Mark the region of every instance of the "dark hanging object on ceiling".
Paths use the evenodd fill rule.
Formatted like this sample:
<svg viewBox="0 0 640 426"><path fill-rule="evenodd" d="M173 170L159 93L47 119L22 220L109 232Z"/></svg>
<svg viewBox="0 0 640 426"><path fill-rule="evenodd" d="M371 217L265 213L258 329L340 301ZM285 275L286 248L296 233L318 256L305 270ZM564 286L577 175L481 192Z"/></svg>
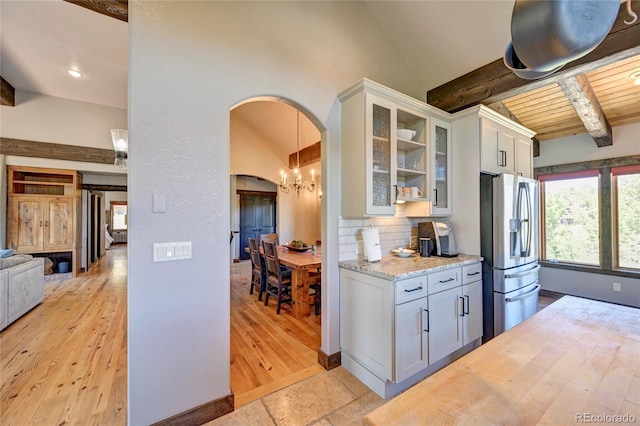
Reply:
<svg viewBox="0 0 640 426"><path fill-rule="evenodd" d="M576 60L592 51L602 42L611 29L616 19L620 4L619 0L516 0L513 8L511 24L512 41L507 47L504 58L504 64L522 79L535 79L544 77L557 71L567 63Z"/></svg>

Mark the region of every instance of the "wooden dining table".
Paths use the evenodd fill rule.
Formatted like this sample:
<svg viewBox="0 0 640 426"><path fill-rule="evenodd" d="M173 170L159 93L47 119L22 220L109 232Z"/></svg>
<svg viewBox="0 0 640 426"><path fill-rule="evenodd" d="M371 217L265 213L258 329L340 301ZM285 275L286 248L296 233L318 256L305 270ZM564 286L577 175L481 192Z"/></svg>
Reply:
<svg viewBox="0 0 640 426"><path fill-rule="evenodd" d="M306 252L297 252L287 249L284 245L277 246L278 258L281 264L288 267L292 270L292 286L291 290L292 302L291 314L296 318L302 318L310 315L309 292L310 279L309 272L316 272L321 266L321 252L318 247L315 254L310 250ZM247 247L244 251L249 251ZM262 246L260 249L262 254Z"/></svg>

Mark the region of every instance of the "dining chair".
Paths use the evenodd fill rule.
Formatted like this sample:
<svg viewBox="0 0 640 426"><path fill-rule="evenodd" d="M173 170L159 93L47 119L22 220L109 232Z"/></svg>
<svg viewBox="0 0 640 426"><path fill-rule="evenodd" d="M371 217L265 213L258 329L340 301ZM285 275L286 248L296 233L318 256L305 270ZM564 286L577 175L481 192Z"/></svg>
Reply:
<svg viewBox="0 0 640 426"><path fill-rule="evenodd" d="M269 233L265 234L261 234L259 238L261 243L265 241L275 243L277 246L279 243L278 234L276 233Z"/></svg>
<svg viewBox="0 0 640 426"><path fill-rule="evenodd" d="M248 238L251 262L252 262L252 276L250 286L250 294L253 294L254 288L258 288L258 300L261 302L265 287L266 267L263 258L260 253L257 240L253 238Z"/></svg>
<svg viewBox="0 0 640 426"><path fill-rule="evenodd" d="M265 306L268 305L269 296L273 296L277 298L277 304L276 313L280 314L281 307L282 303L292 303L291 290L291 271L281 269L276 247L276 243L272 242L264 241L262 242L265 258L267 275L265 289Z"/></svg>
<svg viewBox="0 0 640 426"><path fill-rule="evenodd" d="M309 272L309 289L315 291L309 294L313 297L313 303L315 315L320 315L321 303L321 274L320 270L317 272Z"/></svg>

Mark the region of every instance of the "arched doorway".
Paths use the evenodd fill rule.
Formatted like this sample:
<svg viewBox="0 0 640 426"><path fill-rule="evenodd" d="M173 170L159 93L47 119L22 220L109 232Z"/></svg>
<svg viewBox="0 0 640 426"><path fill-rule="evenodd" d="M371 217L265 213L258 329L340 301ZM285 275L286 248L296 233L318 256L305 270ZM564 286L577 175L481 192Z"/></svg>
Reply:
<svg viewBox="0 0 640 426"><path fill-rule="evenodd" d="M293 179L288 156L315 144L320 145L322 127L317 120L302 107L288 100L274 97L261 97L246 100L234 106L230 112L230 148L231 230L241 231L240 198L250 192L272 193L268 186L275 189L276 201L276 232L281 243L294 240L302 240L314 244L322 240L321 162L319 152L315 160L300 160L302 179L309 181L314 169L315 191L303 190L298 194L294 191L287 193L280 191L281 170L287 173L289 182ZM238 237L231 240L231 367L231 386L237 407L323 370L317 361L321 343L323 320L312 311L310 317L298 318L283 310L279 316L275 312L275 303L270 300L268 307L258 300L257 292L249 295L250 260L241 260L242 238Z"/></svg>

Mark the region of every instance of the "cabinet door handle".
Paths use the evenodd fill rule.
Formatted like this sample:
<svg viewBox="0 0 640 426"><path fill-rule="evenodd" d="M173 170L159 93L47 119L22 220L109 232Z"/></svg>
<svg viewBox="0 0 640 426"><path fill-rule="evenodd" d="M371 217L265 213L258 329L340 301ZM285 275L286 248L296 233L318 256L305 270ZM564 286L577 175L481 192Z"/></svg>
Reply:
<svg viewBox="0 0 640 426"><path fill-rule="evenodd" d="M48 221L45 221L45 227L48 227Z"/></svg>
<svg viewBox="0 0 640 426"><path fill-rule="evenodd" d="M394 187L396 196L395 197L395 202L394 200L393 204L397 204L398 197L397 196L398 192L397 191L398 186L397 184L392 186Z"/></svg>
<svg viewBox="0 0 640 426"><path fill-rule="evenodd" d="M43 225L43 223L41 220L40 222L40 227L44 226Z"/></svg>
<svg viewBox="0 0 640 426"><path fill-rule="evenodd" d="M467 276L474 276L479 274L481 273L477 271L472 273L467 273Z"/></svg>
<svg viewBox="0 0 640 426"><path fill-rule="evenodd" d="M437 206L438 199L437 195L438 195L437 191L438 191L437 189L433 189L433 190L435 194L434 201L433 205L436 206Z"/></svg>
<svg viewBox="0 0 640 426"><path fill-rule="evenodd" d="M439 280L440 283L445 283L450 282L456 280L453 278L449 278L449 279L442 281L444 280Z"/></svg>
<svg viewBox="0 0 640 426"><path fill-rule="evenodd" d="M459 297L459 301L462 302L462 307L459 311L459 316L464 316L465 312L464 307L464 299L463 297Z"/></svg>
<svg viewBox="0 0 640 426"><path fill-rule="evenodd" d="M423 288L422 286L418 286L418 287L411 289L405 289L404 292L410 293L416 291L422 290Z"/></svg>
<svg viewBox="0 0 640 426"><path fill-rule="evenodd" d="M468 295L465 295L466 303L466 309L464 309L464 314L468 315L470 312L469 313L470 300ZM463 302L463 306L465 305Z"/></svg>
<svg viewBox="0 0 640 426"><path fill-rule="evenodd" d="M429 322L429 312L427 309L423 309L423 319L424 323L426 323L426 329L423 329L424 332L429 332L430 325ZM425 317L426 319L425 321L424 319ZM425 315L426 313L426 317Z"/></svg>

